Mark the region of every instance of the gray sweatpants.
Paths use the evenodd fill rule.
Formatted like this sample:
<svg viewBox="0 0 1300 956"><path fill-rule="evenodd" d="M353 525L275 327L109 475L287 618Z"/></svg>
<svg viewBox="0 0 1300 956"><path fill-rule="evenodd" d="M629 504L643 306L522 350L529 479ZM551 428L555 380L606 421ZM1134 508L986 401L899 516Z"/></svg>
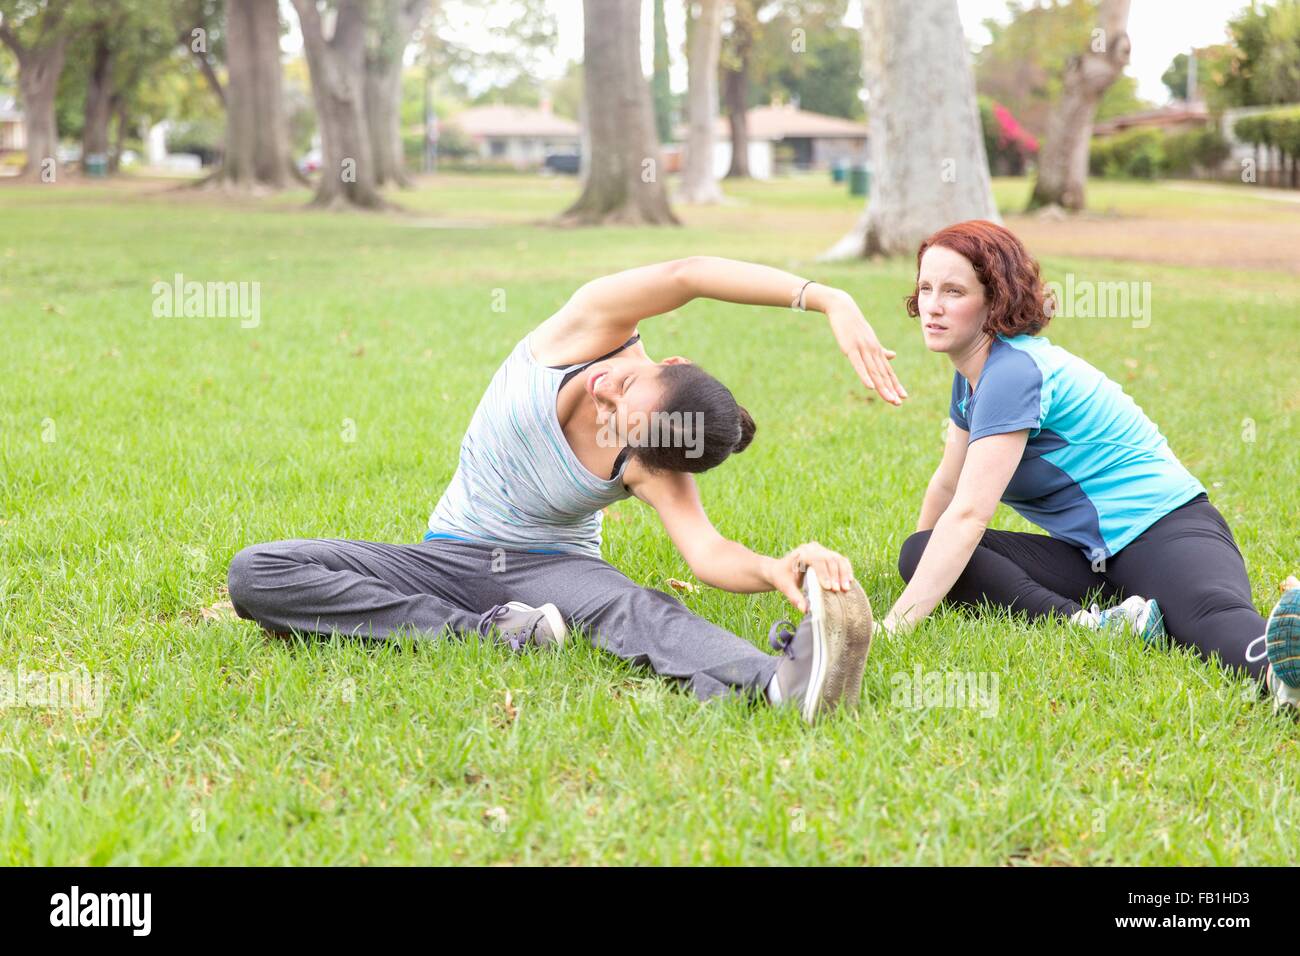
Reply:
<svg viewBox="0 0 1300 956"><path fill-rule="evenodd" d="M553 602L571 626L584 628L593 644L623 659L650 666L658 674L684 680L699 698L706 699L737 689L754 694L768 684L780 659L695 614L670 594L638 585L600 557L513 552L444 538L407 545L326 539L294 539L250 546L234 555L228 577L230 598L238 614L278 633L339 633L383 639L403 630L435 638L448 631L476 639L479 616L493 606L515 600L534 606Z"/></svg>

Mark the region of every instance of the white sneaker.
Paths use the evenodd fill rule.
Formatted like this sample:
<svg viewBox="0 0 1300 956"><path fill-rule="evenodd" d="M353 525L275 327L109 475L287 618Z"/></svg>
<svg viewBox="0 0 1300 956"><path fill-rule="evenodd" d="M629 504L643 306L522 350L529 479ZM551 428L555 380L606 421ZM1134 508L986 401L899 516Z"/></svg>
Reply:
<svg viewBox="0 0 1300 956"><path fill-rule="evenodd" d="M1167 635L1163 623L1163 615L1156 600L1133 596L1114 607L1102 610L1094 604L1091 609L1083 609L1071 617L1072 622L1093 629L1123 629L1139 636L1149 643Z"/></svg>

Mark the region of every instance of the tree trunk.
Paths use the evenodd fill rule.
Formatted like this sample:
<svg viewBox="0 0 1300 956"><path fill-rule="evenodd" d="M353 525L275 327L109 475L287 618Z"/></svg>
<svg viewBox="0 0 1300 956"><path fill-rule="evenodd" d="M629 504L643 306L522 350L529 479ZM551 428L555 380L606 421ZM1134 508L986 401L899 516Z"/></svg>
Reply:
<svg viewBox="0 0 1300 956"><path fill-rule="evenodd" d="M913 255L922 240L936 230L961 220L997 218L967 47L954 0L876 0L866 8L863 26L864 69L869 95L869 150L872 174L867 210L853 230L825 254L824 259L841 259L873 254Z"/></svg>
<svg viewBox="0 0 1300 956"><path fill-rule="evenodd" d="M384 0L382 17L366 55L364 86L365 115L375 170L376 186L391 183L404 187L412 185L405 168L400 123L403 54L428 4L428 0Z"/></svg>
<svg viewBox="0 0 1300 956"><path fill-rule="evenodd" d="M1053 203L1075 212L1084 209L1090 140L1097 104L1105 92L1121 74L1129 60L1131 42L1126 30L1130 0L1103 0L1099 13L1099 27L1094 32L1087 51L1071 58L1066 67L1061 97L1050 115L1039 159L1037 180L1028 206L1030 210Z"/></svg>
<svg viewBox="0 0 1300 956"><path fill-rule="evenodd" d="M659 142L663 145L673 140L672 118L672 98L670 80L670 66L664 0L653 0L653 51L653 77L652 84L656 129Z"/></svg>
<svg viewBox="0 0 1300 956"><path fill-rule="evenodd" d="M584 191L590 175L591 163L591 138L589 96L584 87L579 104L580 144L579 167L579 185Z"/></svg>
<svg viewBox="0 0 1300 956"><path fill-rule="evenodd" d="M748 158L749 142L747 120L751 56L754 26L752 20L753 11L747 0L737 0L731 54L734 58L734 65L728 67L724 73L723 87L730 128L731 158L726 178L750 178Z"/></svg>
<svg viewBox="0 0 1300 956"><path fill-rule="evenodd" d="M109 173L115 175L120 171L121 159L124 149L129 120L126 97L119 91L113 94L110 99L110 114L116 119L115 126L114 145L109 154Z"/></svg>
<svg viewBox="0 0 1300 956"><path fill-rule="evenodd" d="M649 87L640 65L640 0L584 0L584 90L591 147L590 168L580 198L559 217L561 222L585 225L611 222L630 224L677 224L659 173L659 159Z"/></svg>
<svg viewBox="0 0 1300 956"><path fill-rule="evenodd" d="M58 142L55 103L58 81L64 64L68 39L66 34L56 32L58 19L56 15L53 23L46 22L50 32L43 31L39 43L29 46L21 43L6 23L0 23L0 38L11 50L18 63L20 92L26 125L26 161L20 178L50 182L57 180L57 150Z"/></svg>
<svg viewBox="0 0 1300 956"><path fill-rule="evenodd" d="M115 52L110 45L107 25L96 26L85 98L83 130L83 169L91 156L109 157L109 123L111 116Z"/></svg>
<svg viewBox="0 0 1300 956"><path fill-rule="evenodd" d="M364 97L366 8L360 0L338 0L333 36L325 38L315 0L292 0L300 20L322 142L322 168L313 204L330 207L353 206L372 209L383 208L385 204L377 189L369 134L364 115Z"/></svg>
<svg viewBox="0 0 1300 956"><path fill-rule="evenodd" d="M282 90L279 38L280 23L276 0L227 0L226 47L228 78L226 91L227 121L225 156L215 181L236 187L258 191L282 189L298 177L290 153Z"/></svg>
<svg viewBox="0 0 1300 956"><path fill-rule="evenodd" d="M718 106L718 69L721 41L722 0L700 0L700 14L690 25L688 68L688 101L689 129L681 198L688 203L716 203L723 199L714 171Z"/></svg>

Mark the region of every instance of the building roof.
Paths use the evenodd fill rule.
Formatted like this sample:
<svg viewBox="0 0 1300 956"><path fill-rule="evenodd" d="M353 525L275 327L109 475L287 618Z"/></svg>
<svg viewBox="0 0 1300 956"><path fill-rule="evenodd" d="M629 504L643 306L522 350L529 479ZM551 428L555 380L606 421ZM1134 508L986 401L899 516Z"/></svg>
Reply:
<svg viewBox="0 0 1300 956"><path fill-rule="evenodd" d="M513 136L552 137L579 137L581 131L577 123L548 111L515 106L491 105L469 108L449 118L448 123L456 126L469 137Z"/></svg>
<svg viewBox="0 0 1300 956"><path fill-rule="evenodd" d="M865 139L868 135L868 126L864 123L800 109L790 104L753 107L746 113L747 136L752 140L779 140L791 138L836 138ZM715 132L720 139L730 138L730 122L728 117L719 115ZM676 140L686 140L687 127L684 123L675 130Z"/></svg>
<svg viewBox="0 0 1300 956"><path fill-rule="evenodd" d="M1137 112L1116 117L1094 124L1093 131L1094 135L1107 135L1137 127L1164 127L1209 121L1209 113L1205 103L1197 101L1175 103L1158 109Z"/></svg>

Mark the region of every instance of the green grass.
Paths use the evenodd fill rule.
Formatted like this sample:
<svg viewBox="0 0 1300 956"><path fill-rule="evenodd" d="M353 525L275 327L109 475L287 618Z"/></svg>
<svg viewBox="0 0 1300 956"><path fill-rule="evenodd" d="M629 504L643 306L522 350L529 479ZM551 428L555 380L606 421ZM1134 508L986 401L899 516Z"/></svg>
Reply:
<svg viewBox="0 0 1300 956"><path fill-rule="evenodd" d="M760 424L752 448L700 482L708 511L725 534L771 554L812 538L848 554L881 613L902 588L893 563L939 453L951 367L926 351L900 305L911 278L906 261L823 266L812 260L855 219L861 205L818 177L732 188L729 207L683 212L688 226L674 230L555 230L534 224L572 198L572 180L455 176L402 198L407 216L339 216L302 211L303 193L240 205L149 186L0 189L0 310L5 346L0 374L0 670L87 671L107 681L100 717L29 707L0 710L0 859L9 864L385 863L1292 863L1298 726L1257 701L1248 683L1182 652L1158 652L1109 636L946 612L903 640L878 642L868 663L863 708L807 729L794 714L725 701L705 706L652 674L579 644L553 656L455 642L374 646L344 639L289 643L267 638L248 622L204 622L199 610L219 599L229 558L243 545L290 536L415 541L455 464L459 439L486 381L509 347L588 278L634 264L697 253L761 259L850 289L888 345L913 399L896 410L864 394L817 316L700 302L642 326L651 355L687 354L729 383ZM1046 274L1151 281L1157 313L1149 329L1121 320L1059 320L1050 336L1119 380L1154 419L1233 524L1264 611L1298 558L1297 276L1048 258ZM261 325L241 330L238 319L153 318L151 285L181 272L187 279L261 282ZM650 512L629 500L606 515L606 557L645 585L690 576ZM998 710L907 707L894 691L916 669L996 676ZM1150 185L1104 184L1092 198L1127 215L1237 215L1221 199ZM758 643L788 607L774 595L736 596L704 588L684 599L694 610ZM1000 180L997 194L1009 204L1025 184ZM1028 528L1008 512L997 526ZM438 217L476 221L441 229Z"/></svg>

